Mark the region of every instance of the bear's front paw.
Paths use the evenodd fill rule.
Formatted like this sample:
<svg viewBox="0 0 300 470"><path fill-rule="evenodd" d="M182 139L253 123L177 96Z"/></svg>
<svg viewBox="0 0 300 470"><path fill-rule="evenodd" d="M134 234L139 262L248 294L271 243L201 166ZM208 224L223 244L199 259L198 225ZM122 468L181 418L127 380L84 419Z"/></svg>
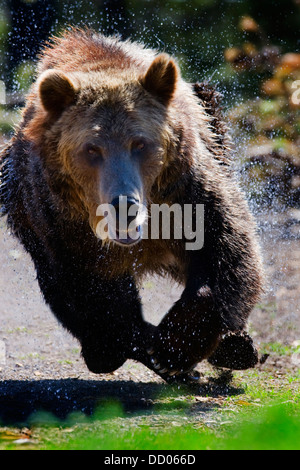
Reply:
<svg viewBox="0 0 300 470"><path fill-rule="evenodd" d="M223 337L218 347L210 357L209 356L208 362L217 367L222 367L237 370L243 370L255 367L258 362L258 353L254 345L251 337L245 332L238 333L229 333Z"/></svg>
<svg viewBox="0 0 300 470"><path fill-rule="evenodd" d="M157 328L153 337L152 345L148 348L148 352L151 356L152 368L161 375L166 373L169 377L187 375L195 366L195 365L210 355L216 348L220 338L220 334L215 315L207 308L201 308L201 304L197 298L197 308L193 305L189 305L185 302L179 301L164 318Z"/></svg>
<svg viewBox="0 0 300 470"><path fill-rule="evenodd" d="M172 378L178 377L191 371L199 361L190 354L186 354L185 341L178 335L174 336L170 331L164 335L161 330L153 339L153 345L147 351L150 357L151 368L160 375Z"/></svg>

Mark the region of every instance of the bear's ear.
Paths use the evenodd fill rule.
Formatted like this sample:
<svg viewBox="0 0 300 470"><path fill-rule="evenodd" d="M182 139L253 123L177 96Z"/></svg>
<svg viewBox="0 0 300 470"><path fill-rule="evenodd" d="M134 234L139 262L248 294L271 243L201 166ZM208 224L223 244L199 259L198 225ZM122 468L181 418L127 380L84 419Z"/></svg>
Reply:
<svg viewBox="0 0 300 470"><path fill-rule="evenodd" d="M75 85L71 80L71 79L61 72L53 69L52 70L48 70L41 75L38 85L40 100L45 110L53 117L59 117L66 107L73 103L75 100L77 92Z"/></svg>
<svg viewBox="0 0 300 470"><path fill-rule="evenodd" d="M146 73L140 80L140 81L144 88L158 99L165 105L168 105L174 94L179 74L178 68L174 61L166 54L159 54L153 61L148 69Z"/></svg>

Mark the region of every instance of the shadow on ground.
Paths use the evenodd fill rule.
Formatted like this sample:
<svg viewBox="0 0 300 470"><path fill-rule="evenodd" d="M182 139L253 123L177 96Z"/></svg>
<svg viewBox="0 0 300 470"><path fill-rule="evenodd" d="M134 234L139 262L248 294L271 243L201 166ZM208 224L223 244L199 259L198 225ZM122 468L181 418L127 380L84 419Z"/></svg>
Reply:
<svg viewBox="0 0 300 470"><path fill-rule="evenodd" d="M56 418L65 419L72 412L80 412L87 416L91 416L94 412L109 403L115 402L119 404L125 415L148 412L162 411L169 398L171 400L188 392L195 395L217 397L244 393L243 389L231 386L231 376L225 373L216 378L208 378L204 384L182 385L169 385L162 383L138 383L130 381L102 381L73 379L25 381L21 380L9 380L0 382L0 425L26 425L35 413L42 411L50 413ZM218 403L211 400L211 406L205 406L205 412L217 407Z"/></svg>

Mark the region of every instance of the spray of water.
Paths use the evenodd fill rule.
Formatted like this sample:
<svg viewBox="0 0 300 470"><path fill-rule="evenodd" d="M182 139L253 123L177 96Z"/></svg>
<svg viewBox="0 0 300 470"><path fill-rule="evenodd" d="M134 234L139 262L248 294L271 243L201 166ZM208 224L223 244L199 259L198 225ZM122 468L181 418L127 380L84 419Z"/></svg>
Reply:
<svg viewBox="0 0 300 470"><path fill-rule="evenodd" d="M37 8L41 7L41 1L22 2L22 10L11 12L6 4L0 13L0 29L10 46L0 50L1 61L5 65L1 71L1 102L6 88L9 106L1 110L1 120L11 131L19 118L18 107L14 108L14 96L19 105L20 98L34 78L34 67L38 50L24 39L24 34L30 33L33 37L36 30L45 34L41 39L41 44L52 34L57 34L63 29L74 25L91 27L105 34L115 34L143 42L146 46L164 50L178 58L185 78L190 81L202 81L206 79L217 85L224 95L225 110L249 97L249 91L254 100L255 92L252 88L252 83L231 72L223 59L224 48L234 46L233 20L228 19L228 10L223 10L216 18L212 16L206 2L167 2L163 4L154 2L112 2L84 1L52 2L51 0L43 2L43 25L48 27L41 27L41 19ZM268 196L263 205L260 196L265 189L256 182L252 182L252 191L248 194L251 207L258 220L264 255L266 259L267 267L277 266L282 271L276 274L271 268L271 283L268 287L269 302L278 300L277 294L285 272L285 267L290 266L292 252L300 253L298 247L300 215L297 211L292 212L278 196L277 188L271 185L268 189ZM247 141L245 135L233 134L235 149L234 162L237 176L243 187L249 184L249 174L244 164L246 158L245 151ZM289 319L300 313L295 299ZM16 49L20 49L20 55L14 56ZM19 19L13 23L14 15Z"/></svg>

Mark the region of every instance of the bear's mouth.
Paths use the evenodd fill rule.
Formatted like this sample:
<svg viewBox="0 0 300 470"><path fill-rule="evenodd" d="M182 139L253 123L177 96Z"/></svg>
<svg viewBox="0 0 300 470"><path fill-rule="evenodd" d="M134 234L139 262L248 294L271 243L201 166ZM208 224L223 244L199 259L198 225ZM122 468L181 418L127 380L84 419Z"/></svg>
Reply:
<svg viewBox="0 0 300 470"><path fill-rule="evenodd" d="M124 230L120 231L116 229L112 237L112 240L117 244L124 246L128 246L133 245L139 242L142 238L142 227L139 225L135 227L135 231L131 230Z"/></svg>
<svg viewBox="0 0 300 470"><path fill-rule="evenodd" d="M143 226L147 216L147 209L144 205L131 200L120 196L117 200L117 198L110 204L102 204L98 206L96 213L97 217L98 217L95 232L97 236L103 240L110 241L122 246L130 246L136 244L142 239L143 233Z"/></svg>

